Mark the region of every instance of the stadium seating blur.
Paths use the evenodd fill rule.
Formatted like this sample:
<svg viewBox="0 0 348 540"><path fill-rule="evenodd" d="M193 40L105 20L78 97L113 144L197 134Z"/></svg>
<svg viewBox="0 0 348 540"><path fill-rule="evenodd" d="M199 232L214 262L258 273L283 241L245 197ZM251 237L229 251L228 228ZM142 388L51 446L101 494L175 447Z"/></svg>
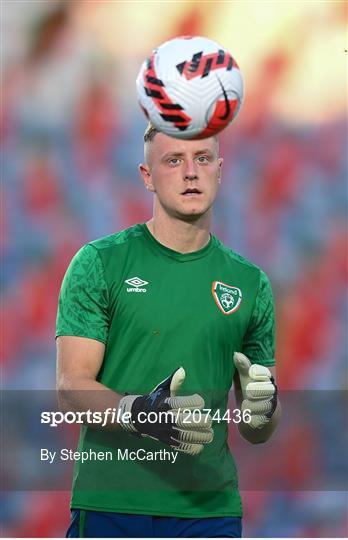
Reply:
<svg viewBox="0 0 348 540"><path fill-rule="evenodd" d="M346 201L347 190L345 153L347 141L344 82L346 55L342 35L345 29L344 3L282 3L284 7L259 8L262 3L198 3L143 4L82 1L70 2L5 2L2 20L3 42L2 157L3 196L1 241L3 254L2 373L3 387L9 390L47 390L55 388L55 318L60 283L72 255L86 242L150 218L152 199L143 189L136 166L142 161L142 135L146 122L136 102L134 81L142 59L159 43L178 34L206 34L224 44L235 55L245 77L246 98L237 122L221 134L221 152L224 158L222 191L216 206L213 230L227 245L263 268L270 277L276 298L278 379L280 390L329 392L346 390L346 305L344 300L347 282ZM243 493L246 536L347 536L347 493L334 487L305 488L303 481L301 487L280 491L248 487ZM3 536L63 536L69 519L67 490L9 491L3 498ZM325 431L307 430L305 418L299 415L297 430L288 431L283 441L283 459L296 479L295 451L310 464L311 445L323 446L321 460L309 474L341 462L344 470L345 445L330 445L340 428L327 411ZM271 442L262 452L265 471L272 469L274 458ZM35 432L27 433L28 452Z"/></svg>

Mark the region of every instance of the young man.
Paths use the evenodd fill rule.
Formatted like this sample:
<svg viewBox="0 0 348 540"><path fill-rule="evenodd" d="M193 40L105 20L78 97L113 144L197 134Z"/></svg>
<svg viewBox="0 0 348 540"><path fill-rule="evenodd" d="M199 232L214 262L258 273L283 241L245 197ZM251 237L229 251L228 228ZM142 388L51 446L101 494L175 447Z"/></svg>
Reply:
<svg viewBox="0 0 348 540"><path fill-rule="evenodd" d="M184 141L165 136L150 125L145 132L145 163L139 167L146 188L154 194L153 216L150 221L88 244L75 255L65 276L60 296L57 323L58 387L62 408L67 411L105 411L111 408L122 415L114 422L108 417L105 426L89 425L81 429L79 450L90 452L91 460L76 461L71 504L73 519L67 536L142 537L241 537L241 505L234 462L227 444L228 422L242 420L238 426L243 437L253 443L266 442L277 425L280 411L274 378L274 312L272 295L268 279L261 270L226 247L210 233L212 207L219 188L222 162L216 137L200 140ZM226 417L228 393L234 379L239 412ZM159 413L174 413L163 421Z"/></svg>

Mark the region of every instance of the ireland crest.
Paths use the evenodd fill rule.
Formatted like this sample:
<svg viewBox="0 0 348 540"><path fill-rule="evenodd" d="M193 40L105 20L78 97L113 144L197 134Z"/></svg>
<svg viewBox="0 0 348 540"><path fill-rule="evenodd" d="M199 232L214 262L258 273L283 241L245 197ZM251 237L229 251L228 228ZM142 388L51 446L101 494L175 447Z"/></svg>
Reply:
<svg viewBox="0 0 348 540"><path fill-rule="evenodd" d="M236 311L239 307L241 303L242 298L242 294L241 290L237 287L228 285L222 282L214 281L212 287L212 291L213 297L217 305L222 312L226 315L228 315Z"/></svg>

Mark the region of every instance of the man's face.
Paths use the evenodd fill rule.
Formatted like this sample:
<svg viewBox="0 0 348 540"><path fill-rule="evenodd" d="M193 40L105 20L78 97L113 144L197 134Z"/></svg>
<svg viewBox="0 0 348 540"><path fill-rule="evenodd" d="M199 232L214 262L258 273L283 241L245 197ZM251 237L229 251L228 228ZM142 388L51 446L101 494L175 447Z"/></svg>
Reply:
<svg viewBox="0 0 348 540"><path fill-rule="evenodd" d="M213 138L201 140L181 140L170 137L158 132L153 140L146 145L146 156L147 164L139 167L147 188L155 193L157 198L157 202L169 215L183 219L195 219L205 214L211 207L215 199L220 178L222 159L218 157L218 142Z"/></svg>

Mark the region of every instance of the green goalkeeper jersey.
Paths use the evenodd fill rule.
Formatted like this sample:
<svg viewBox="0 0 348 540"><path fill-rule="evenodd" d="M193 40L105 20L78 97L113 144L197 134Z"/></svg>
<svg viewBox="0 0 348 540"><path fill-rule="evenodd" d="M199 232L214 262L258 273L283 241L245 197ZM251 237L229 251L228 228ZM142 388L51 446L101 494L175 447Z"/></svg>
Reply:
<svg viewBox="0 0 348 540"><path fill-rule="evenodd" d="M163 246L153 237L145 224L139 224L123 231L87 244L74 257L65 276L60 293L56 336L79 336L98 340L105 344L105 355L97 380L119 394L146 394L182 365L187 373L181 394L201 394L213 418L214 440L196 457L178 452L176 460L161 458L174 449L149 438L138 437L122 430L104 431L82 426L79 442L79 451L112 452L112 459L92 459L75 461L71 507L81 509L164 516L192 517L242 516L242 511L235 464L227 443L229 421L237 418L233 415L224 415L235 370L233 356L235 351L244 352L252 362L270 366L274 365L274 305L270 284L263 271L226 247L213 235L205 247L195 252L182 254Z"/></svg>

